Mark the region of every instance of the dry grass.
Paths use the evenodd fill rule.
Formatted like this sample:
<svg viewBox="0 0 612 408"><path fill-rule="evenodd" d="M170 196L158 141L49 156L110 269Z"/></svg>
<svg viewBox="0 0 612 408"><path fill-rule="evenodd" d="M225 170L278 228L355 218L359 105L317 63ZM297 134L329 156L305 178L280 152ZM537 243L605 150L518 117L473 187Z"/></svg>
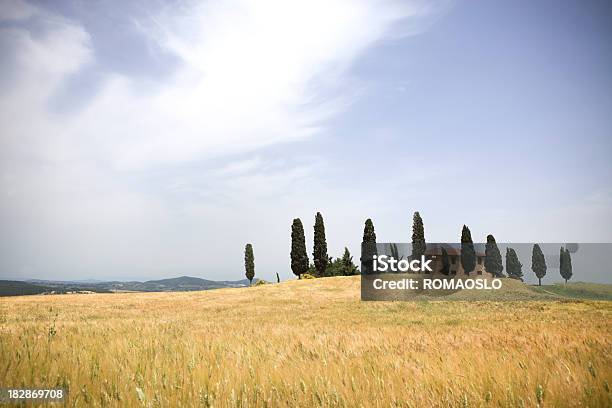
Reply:
<svg viewBox="0 0 612 408"><path fill-rule="evenodd" d="M0 384L7 386L69 386L69 406L153 406L176 407L205 406L526 406L611 406L612 351L612 302L579 301L467 302L360 302L358 277L289 282L243 289L226 289L206 292L176 293L36 296L0 299Z"/></svg>

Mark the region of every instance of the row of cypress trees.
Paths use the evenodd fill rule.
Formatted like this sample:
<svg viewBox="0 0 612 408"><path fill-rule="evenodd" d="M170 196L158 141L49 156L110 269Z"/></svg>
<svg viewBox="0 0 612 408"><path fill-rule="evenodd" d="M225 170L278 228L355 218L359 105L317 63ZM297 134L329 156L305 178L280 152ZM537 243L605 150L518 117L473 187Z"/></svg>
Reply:
<svg viewBox="0 0 612 408"><path fill-rule="evenodd" d="M292 272L300 278L304 274L308 272L310 267L306 247L305 237L303 225L300 219L296 217L293 221L291 229L291 250L290 255ZM328 256L324 222L321 213L318 211L315 217L314 232L314 243L313 254L314 266L319 276L325 276L325 272L328 266L333 261ZM252 246L250 243L245 246L245 264L246 276L251 283L254 276L254 258ZM345 247L345 253L341 261L343 264L348 263L347 268L351 268L352 262L352 258Z"/></svg>
<svg viewBox="0 0 612 408"><path fill-rule="evenodd" d="M343 256L334 261L328 256L324 222L321 213L317 212L315 217L313 254L314 272L317 276L331 276L335 274L350 275L357 274L358 270L352 262L352 257L346 246ZM304 229L300 218L293 219L291 230L291 250L290 255L292 272L300 278L312 268L309 262L306 247ZM485 249L485 269L495 277L505 277L501 253L493 235L488 234ZM463 224L461 236L461 263L464 271L473 271L476 266L476 255L470 229ZM423 220L418 211L413 214L412 249L412 255L413 259L419 258L426 253L426 244ZM521 280L523 276L522 265L514 248L507 247L506 252L506 270L508 277ZM541 279L546 275L547 267L545 258L539 245L535 243L532 250L532 268L541 286ZM572 264L570 252L567 248L560 247L560 272L566 283L572 275ZM252 245L248 243L245 248L245 265L246 277L252 283L255 274L254 269L254 257ZM376 244L376 235L372 220L368 218L365 222L362 244ZM443 273L449 274L450 262L446 249L442 246L442 255ZM326 274L329 265L333 266L335 272Z"/></svg>
<svg viewBox="0 0 612 408"><path fill-rule="evenodd" d="M316 212L314 227L313 258L313 265L310 264L307 253L303 224L299 218L294 219L291 228L291 250L290 254L292 271L300 280L303 274L308 273L320 277L340 275L354 275L358 273L358 269L354 264L349 250L345 247L343 256L334 260L328 255L324 221L320 212Z"/></svg>
<svg viewBox="0 0 612 408"><path fill-rule="evenodd" d="M505 277L502 256L493 235L488 234L485 249L485 269L495 277ZM461 236L461 261L464 271L473 271L476 266L476 255L471 232L467 226L463 224ZM426 252L426 243L424 233L424 223L418 211L413 214L412 251L413 259L420 258ZM522 280L523 276L522 265L514 248L506 247L506 272L510 278ZM546 274L547 268L545 258L539 245L535 243L532 250L532 268L541 286L541 280ZM560 273L566 282L572 277L572 265L570 251L566 248L560 247ZM372 219L366 219L363 238L363 243L376 244L376 236ZM449 274L450 262L446 249L442 247L442 253L443 273Z"/></svg>
<svg viewBox="0 0 612 408"><path fill-rule="evenodd" d="M538 284L541 285L541 279L546 275L547 269L546 261L539 244L534 244L532 251L532 269L538 279ZM566 283L573 275L571 255L569 249L560 246L560 251L559 268L561 276L563 277Z"/></svg>

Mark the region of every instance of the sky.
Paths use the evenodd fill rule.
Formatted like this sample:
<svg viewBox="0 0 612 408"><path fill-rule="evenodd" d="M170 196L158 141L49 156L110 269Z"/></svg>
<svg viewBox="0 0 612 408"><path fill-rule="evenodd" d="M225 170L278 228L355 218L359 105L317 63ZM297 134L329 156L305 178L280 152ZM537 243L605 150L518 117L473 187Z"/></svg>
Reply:
<svg viewBox="0 0 612 408"><path fill-rule="evenodd" d="M612 3L604 1L442 1L346 0L118 1L0 1L0 279L151 279L186 275L215 279L241 279L244 275L244 245L253 243L257 277L292 279L289 256L291 220L302 219L310 255L315 212L323 213L330 256L340 256L347 245L357 262L365 218L372 218L379 242L409 242L413 211L421 211L428 242L458 242L463 224L469 225L475 241L484 242L491 232L499 242L612 242L612 25Z"/></svg>

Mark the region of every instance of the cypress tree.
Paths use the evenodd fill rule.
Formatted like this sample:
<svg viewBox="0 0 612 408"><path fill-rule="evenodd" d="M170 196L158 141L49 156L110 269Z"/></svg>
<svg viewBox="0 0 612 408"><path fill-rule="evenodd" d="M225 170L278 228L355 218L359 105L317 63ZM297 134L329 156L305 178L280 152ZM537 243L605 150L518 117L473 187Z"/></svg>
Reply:
<svg viewBox="0 0 612 408"><path fill-rule="evenodd" d="M325 232L325 228L323 218L319 211L315 216L314 233L313 258L315 267L317 271L317 275L322 277L325 276L325 272L329 259L327 252L327 246Z"/></svg>
<svg viewBox="0 0 612 408"><path fill-rule="evenodd" d="M522 272L522 265L517 256L516 251L512 248L507 247L506 252L506 270L510 278L522 280L523 273Z"/></svg>
<svg viewBox="0 0 612 408"><path fill-rule="evenodd" d="M426 250L426 246L423 221L418 211L414 213L413 218L412 246L412 258L415 259L419 258L423 255L425 255Z"/></svg>
<svg viewBox="0 0 612 408"><path fill-rule="evenodd" d="M563 246L561 246L560 249L559 263L559 267L560 275L563 277L565 273L565 269L564 264L566 256L565 257L565 252Z"/></svg>
<svg viewBox="0 0 612 408"><path fill-rule="evenodd" d="M250 283L251 285L255 274L254 256L252 244L248 243L245 248L245 266L246 276Z"/></svg>
<svg viewBox="0 0 612 408"><path fill-rule="evenodd" d="M304 231L301 219L297 218L293 220L291 236L292 240L290 258L291 256L291 268L294 274L298 276L301 280L301 275L307 272L309 267L309 262L306 249Z"/></svg>
<svg viewBox="0 0 612 408"><path fill-rule="evenodd" d="M449 275L450 271L450 261L449 256L447 250L443 247L441 248L442 264L442 270L441 272L446 275Z"/></svg>
<svg viewBox="0 0 612 408"><path fill-rule="evenodd" d="M376 234L375 234L373 222L368 218L365 222L362 245L361 250L361 269L363 274L369 274L373 273L373 256L377 254L376 243Z"/></svg>
<svg viewBox="0 0 612 408"><path fill-rule="evenodd" d="M538 279L538 285L541 286L541 280L546 274L547 268L545 258L539 245L538 244L534 244L532 252L532 269Z"/></svg>
<svg viewBox="0 0 612 408"><path fill-rule="evenodd" d="M571 255L568 249L561 247L560 252L560 274L564 279L566 284L572 276L572 270Z"/></svg>
<svg viewBox="0 0 612 408"><path fill-rule="evenodd" d="M485 264L484 264L486 271L490 273L495 277L504 277L503 270L503 266L501 254L497 245L495 239L493 235L488 235L485 250Z"/></svg>
<svg viewBox="0 0 612 408"><path fill-rule="evenodd" d="M474 271L476 264L476 258L474 246L469 228L465 225L463 225L462 233L461 238L461 263L465 274Z"/></svg>
<svg viewBox="0 0 612 408"><path fill-rule="evenodd" d="M566 273L567 279L566 277L566 282L572 277L573 273L573 269L572 265L571 254L568 248L565 249L567 258L566 259L566 269L567 275Z"/></svg>
<svg viewBox="0 0 612 408"><path fill-rule="evenodd" d="M376 235L374 229L373 223L370 218L365 221L365 224L363 238L363 243L376 243Z"/></svg>

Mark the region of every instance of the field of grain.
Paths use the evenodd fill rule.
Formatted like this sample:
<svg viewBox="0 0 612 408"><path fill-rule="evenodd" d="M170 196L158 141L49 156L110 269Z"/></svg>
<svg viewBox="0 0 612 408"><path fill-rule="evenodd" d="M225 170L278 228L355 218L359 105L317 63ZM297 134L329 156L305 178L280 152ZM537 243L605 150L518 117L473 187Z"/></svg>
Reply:
<svg viewBox="0 0 612 408"><path fill-rule="evenodd" d="M581 406L600 407L612 405L612 302L572 300L481 302L446 301L426 302L359 302L359 277L338 277L245 288L183 293L146 293L35 296L0 299L0 386L27 387L68 387L68 406L169 407L214 406L379 406Z"/></svg>

